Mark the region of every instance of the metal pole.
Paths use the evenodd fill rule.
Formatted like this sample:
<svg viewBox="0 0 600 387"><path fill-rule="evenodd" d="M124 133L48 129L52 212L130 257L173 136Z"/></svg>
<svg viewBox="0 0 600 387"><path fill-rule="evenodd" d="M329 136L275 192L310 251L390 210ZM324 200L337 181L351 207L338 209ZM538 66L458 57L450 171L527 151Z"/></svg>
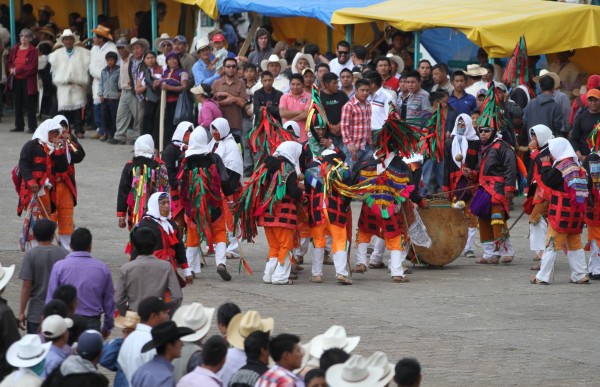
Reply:
<svg viewBox="0 0 600 387"><path fill-rule="evenodd" d="M89 39L92 35L92 25L91 21L92 19L92 1L90 0L86 0L86 10L87 30L87 36Z"/></svg>
<svg viewBox="0 0 600 387"><path fill-rule="evenodd" d="M346 28L346 40L352 47L354 29L354 25L347 25Z"/></svg>
<svg viewBox="0 0 600 387"><path fill-rule="evenodd" d="M17 43L16 36L16 28L15 15L14 4L15 0L9 0L9 10L10 26L11 46L13 46Z"/></svg>
<svg viewBox="0 0 600 387"><path fill-rule="evenodd" d="M98 0L92 0L92 27L95 29L97 27L98 23Z"/></svg>
<svg viewBox="0 0 600 387"><path fill-rule="evenodd" d="M328 26L327 29L327 52L331 53L332 51L332 28Z"/></svg>
<svg viewBox="0 0 600 387"><path fill-rule="evenodd" d="M151 15L152 35L152 41L150 42L154 42L156 40L158 33L157 9L157 0L151 0Z"/></svg>
<svg viewBox="0 0 600 387"><path fill-rule="evenodd" d="M416 65L417 67L421 56L420 53L420 38L421 32L419 31L415 31L414 34L414 65L416 69Z"/></svg>

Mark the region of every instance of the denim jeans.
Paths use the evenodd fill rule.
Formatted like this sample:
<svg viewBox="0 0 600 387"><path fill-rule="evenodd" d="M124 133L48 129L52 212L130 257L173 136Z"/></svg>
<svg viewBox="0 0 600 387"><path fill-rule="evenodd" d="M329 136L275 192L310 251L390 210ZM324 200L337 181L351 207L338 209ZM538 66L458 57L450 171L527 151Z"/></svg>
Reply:
<svg viewBox="0 0 600 387"><path fill-rule="evenodd" d="M93 104L93 113L95 129L97 129L101 135L102 134L106 132L106 128L102 128L104 123L102 117L102 105L103 104L99 103L97 104Z"/></svg>
<svg viewBox="0 0 600 387"><path fill-rule="evenodd" d="M430 193L432 194L435 193L436 183L440 190L443 185L443 161L438 162L431 159L427 159L422 166L423 186L420 193L424 196ZM432 185L431 181L433 173L435 181Z"/></svg>
<svg viewBox="0 0 600 387"><path fill-rule="evenodd" d="M346 149L346 163L351 171L352 171L355 165L359 164L363 161L370 160L373 158L373 151L371 145L365 145L365 148L357 151L356 154L356 161L352 159L352 155L350 151Z"/></svg>
<svg viewBox="0 0 600 387"><path fill-rule="evenodd" d="M100 128L99 134L102 135L106 134L110 138L114 137L116 130L116 119L119 102L119 100L115 99L111 100L105 99L101 105L102 125Z"/></svg>

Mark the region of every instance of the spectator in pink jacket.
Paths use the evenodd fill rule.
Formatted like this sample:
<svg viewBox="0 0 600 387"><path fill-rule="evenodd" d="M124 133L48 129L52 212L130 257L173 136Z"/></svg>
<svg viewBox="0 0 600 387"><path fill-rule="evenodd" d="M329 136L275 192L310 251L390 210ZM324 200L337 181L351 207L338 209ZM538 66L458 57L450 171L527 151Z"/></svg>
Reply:
<svg viewBox="0 0 600 387"><path fill-rule="evenodd" d="M190 89L191 92L196 95L198 103L201 104L198 114L198 124L206 129L210 128L210 125L215 119L223 116L218 104L213 99L212 89L210 85L202 84Z"/></svg>

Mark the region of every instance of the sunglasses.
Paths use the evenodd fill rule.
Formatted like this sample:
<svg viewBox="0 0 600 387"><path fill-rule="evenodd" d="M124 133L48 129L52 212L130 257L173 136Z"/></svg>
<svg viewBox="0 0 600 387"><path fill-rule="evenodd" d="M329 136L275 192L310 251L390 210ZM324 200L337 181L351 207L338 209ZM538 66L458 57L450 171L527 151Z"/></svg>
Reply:
<svg viewBox="0 0 600 387"><path fill-rule="evenodd" d="M493 129L489 128L481 128L478 130L482 133L489 133L493 132Z"/></svg>
<svg viewBox="0 0 600 387"><path fill-rule="evenodd" d="M349 55L349 51L338 51L338 55Z"/></svg>

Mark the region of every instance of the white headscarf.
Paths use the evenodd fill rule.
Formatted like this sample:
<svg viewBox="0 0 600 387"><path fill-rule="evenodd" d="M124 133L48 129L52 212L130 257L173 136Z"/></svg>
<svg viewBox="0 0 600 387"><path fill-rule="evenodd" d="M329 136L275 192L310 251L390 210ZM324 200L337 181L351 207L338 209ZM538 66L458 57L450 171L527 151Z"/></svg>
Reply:
<svg viewBox="0 0 600 387"><path fill-rule="evenodd" d="M540 149L547 145L549 141L549 140L554 138L553 134L550 128L545 125L540 124L532 127L530 130L534 131L537 140L538 146L539 150Z"/></svg>
<svg viewBox="0 0 600 387"><path fill-rule="evenodd" d="M56 123L62 126L61 123L63 121L64 121L68 124L66 125L69 126L69 122L67 118L63 115L56 115L56 116L52 118L54 119Z"/></svg>
<svg viewBox="0 0 600 387"><path fill-rule="evenodd" d="M548 142L548 146L550 153L554 159L553 167L559 162L563 160L568 158L572 158L579 165L578 157L570 143L567 139L560 137L558 138L550 139Z"/></svg>
<svg viewBox="0 0 600 387"><path fill-rule="evenodd" d="M62 132L62 126L53 119L47 119L40 124L34 133L32 137L33 140L37 140L40 144L44 145L45 144L52 153L55 149L53 143L49 142L49 132L53 130L58 130L60 135Z"/></svg>
<svg viewBox="0 0 600 387"><path fill-rule="evenodd" d="M207 134L205 128L199 127L195 130L194 130L190 136L188 147L185 153L185 157L189 157L195 155L202 155L210 153L210 148L207 144Z"/></svg>
<svg viewBox="0 0 600 387"><path fill-rule="evenodd" d="M461 165L466 159L468 147L468 141L474 141L479 139L473 126L472 120L470 116L464 113L459 115L455 121L455 125L453 130L451 134L453 137L451 150L454 163L460 168L463 166ZM461 117L464 121L465 125L465 131L464 135L458 134L458 122ZM456 160L456 155L462 154L462 161L460 162Z"/></svg>
<svg viewBox="0 0 600 387"><path fill-rule="evenodd" d="M220 140L218 141L212 140L208 145L210 149L214 149L214 153L220 156L226 168L237 173L241 176L243 176L243 161L241 152L239 147L235 140L231 134L231 130L228 121L223 118L216 118L211 124L211 130L213 126L220 133Z"/></svg>
<svg viewBox="0 0 600 387"><path fill-rule="evenodd" d="M297 175L301 173L300 167L300 163L299 159L302 153L302 146L300 143L293 141L285 141L278 146L276 150L273 154L274 157L280 156L285 158L294 165Z"/></svg>
<svg viewBox="0 0 600 387"><path fill-rule="evenodd" d="M287 130L292 132L296 138L300 138L300 128L297 122L292 120L291 120L284 123L283 128Z"/></svg>
<svg viewBox="0 0 600 387"><path fill-rule="evenodd" d="M135 141L134 146L134 157L138 157L140 156L152 159L154 156L154 144L152 136L147 134L141 136Z"/></svg>
<svg viewBox="0 0 600 387"><path fill-rule="evenodd" d="M194 127L192 123L188 121L183 121L178 124L174 133L172 137L172 143L181 148L181 147L185 145L184 143L184 139L185 135L188 131L193 131Z"/></svg>
<svg viewBox="0 0 600 387"><path fill-rule="evenodd" d="M149 216L161 226L167 233L173 233L173 228L169 221L171 218L171 214L169 210L169 216L161 216L160 209L159 200L161 196L165 195L170 201L171 199L169 194L164 192L157 192L152 194L148 201L148 209L145 214L145 215Z"/></svg>

